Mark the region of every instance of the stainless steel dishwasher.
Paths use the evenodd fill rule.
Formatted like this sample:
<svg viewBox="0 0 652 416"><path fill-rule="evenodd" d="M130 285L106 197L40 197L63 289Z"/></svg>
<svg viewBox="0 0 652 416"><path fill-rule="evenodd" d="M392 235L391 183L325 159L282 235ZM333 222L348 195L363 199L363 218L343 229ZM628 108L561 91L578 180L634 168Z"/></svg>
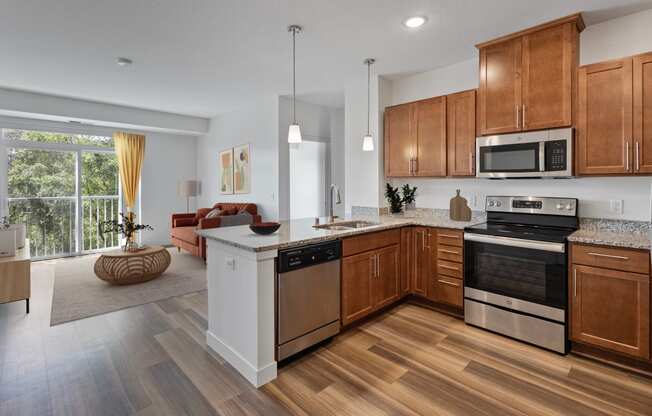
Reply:
<svg viewBox="0 0 652 416"><path fill-rule="evenodd" d="M276 328L277 360L280 361L338 333L340 329L340 270L341 242L337 240L279 251L277 267L276 288Z"/></svg>

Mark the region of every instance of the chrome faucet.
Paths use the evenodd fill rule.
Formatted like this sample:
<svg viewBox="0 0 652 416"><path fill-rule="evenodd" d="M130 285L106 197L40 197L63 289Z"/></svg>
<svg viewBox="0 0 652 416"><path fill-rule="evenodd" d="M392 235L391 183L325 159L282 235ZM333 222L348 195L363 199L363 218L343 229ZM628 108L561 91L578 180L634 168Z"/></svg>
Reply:
<svg viewBox="0 0 652 416"><path fill-rule="evenodd" d="M337 218L334 214L334 203L339 204L341 204L341 197L339 188L335 184L331 184L329 193L330 197L330 202L328 222L333 222L335 218ZM335 197L333 195L333 190L337 191L336 192Z"/></svg>

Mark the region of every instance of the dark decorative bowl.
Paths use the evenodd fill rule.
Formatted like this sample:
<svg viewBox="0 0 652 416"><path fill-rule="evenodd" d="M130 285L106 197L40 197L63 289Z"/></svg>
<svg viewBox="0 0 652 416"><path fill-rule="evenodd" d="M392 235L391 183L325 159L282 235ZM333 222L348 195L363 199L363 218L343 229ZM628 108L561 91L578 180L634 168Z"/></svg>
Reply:
<svg viewBox="0 0 652 416"><path fill-rule="evenodd" d="M280 228L281 224L276 222L261 222L263 223L251 224L249 226L254 233L262 235L267 235L271 234L275 232Z"/></svg>

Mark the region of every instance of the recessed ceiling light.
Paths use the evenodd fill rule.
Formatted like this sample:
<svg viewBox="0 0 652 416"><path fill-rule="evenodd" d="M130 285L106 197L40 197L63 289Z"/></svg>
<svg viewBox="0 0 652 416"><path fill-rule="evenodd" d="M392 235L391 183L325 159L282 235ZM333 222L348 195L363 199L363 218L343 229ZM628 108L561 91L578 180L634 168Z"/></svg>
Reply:
<svg viewBox="0 0 652 416"><path fill-rule="evenodd" d="M421 16L414 16L409 18L408 18L403 22L404 26L408 27L409 28L417 28L423 25L427 20L425 17Z"/></svg>
<svg viewBox="0 0 652 416"><path fill-rule="evenodd" d="M117 58L117 64L120 66L128 66L132 64L133 62L131 59L122 57L118 57L120 58Z"/></svg>

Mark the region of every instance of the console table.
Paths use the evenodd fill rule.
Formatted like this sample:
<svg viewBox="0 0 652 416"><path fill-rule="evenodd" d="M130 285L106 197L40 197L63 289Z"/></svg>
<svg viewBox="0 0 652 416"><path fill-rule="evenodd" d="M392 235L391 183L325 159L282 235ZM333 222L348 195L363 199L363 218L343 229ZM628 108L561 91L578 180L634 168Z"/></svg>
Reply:
<svg viewBox="0 0 652 416"><path fill-rule="evenodd" d="M29 313L29 300L31 292L31 261L29 240L26 240L24 248L17 250L15 256L11 257L0 257L0 303L5 303L18 301L22 300L26 300L26 313Z"/></svg>

